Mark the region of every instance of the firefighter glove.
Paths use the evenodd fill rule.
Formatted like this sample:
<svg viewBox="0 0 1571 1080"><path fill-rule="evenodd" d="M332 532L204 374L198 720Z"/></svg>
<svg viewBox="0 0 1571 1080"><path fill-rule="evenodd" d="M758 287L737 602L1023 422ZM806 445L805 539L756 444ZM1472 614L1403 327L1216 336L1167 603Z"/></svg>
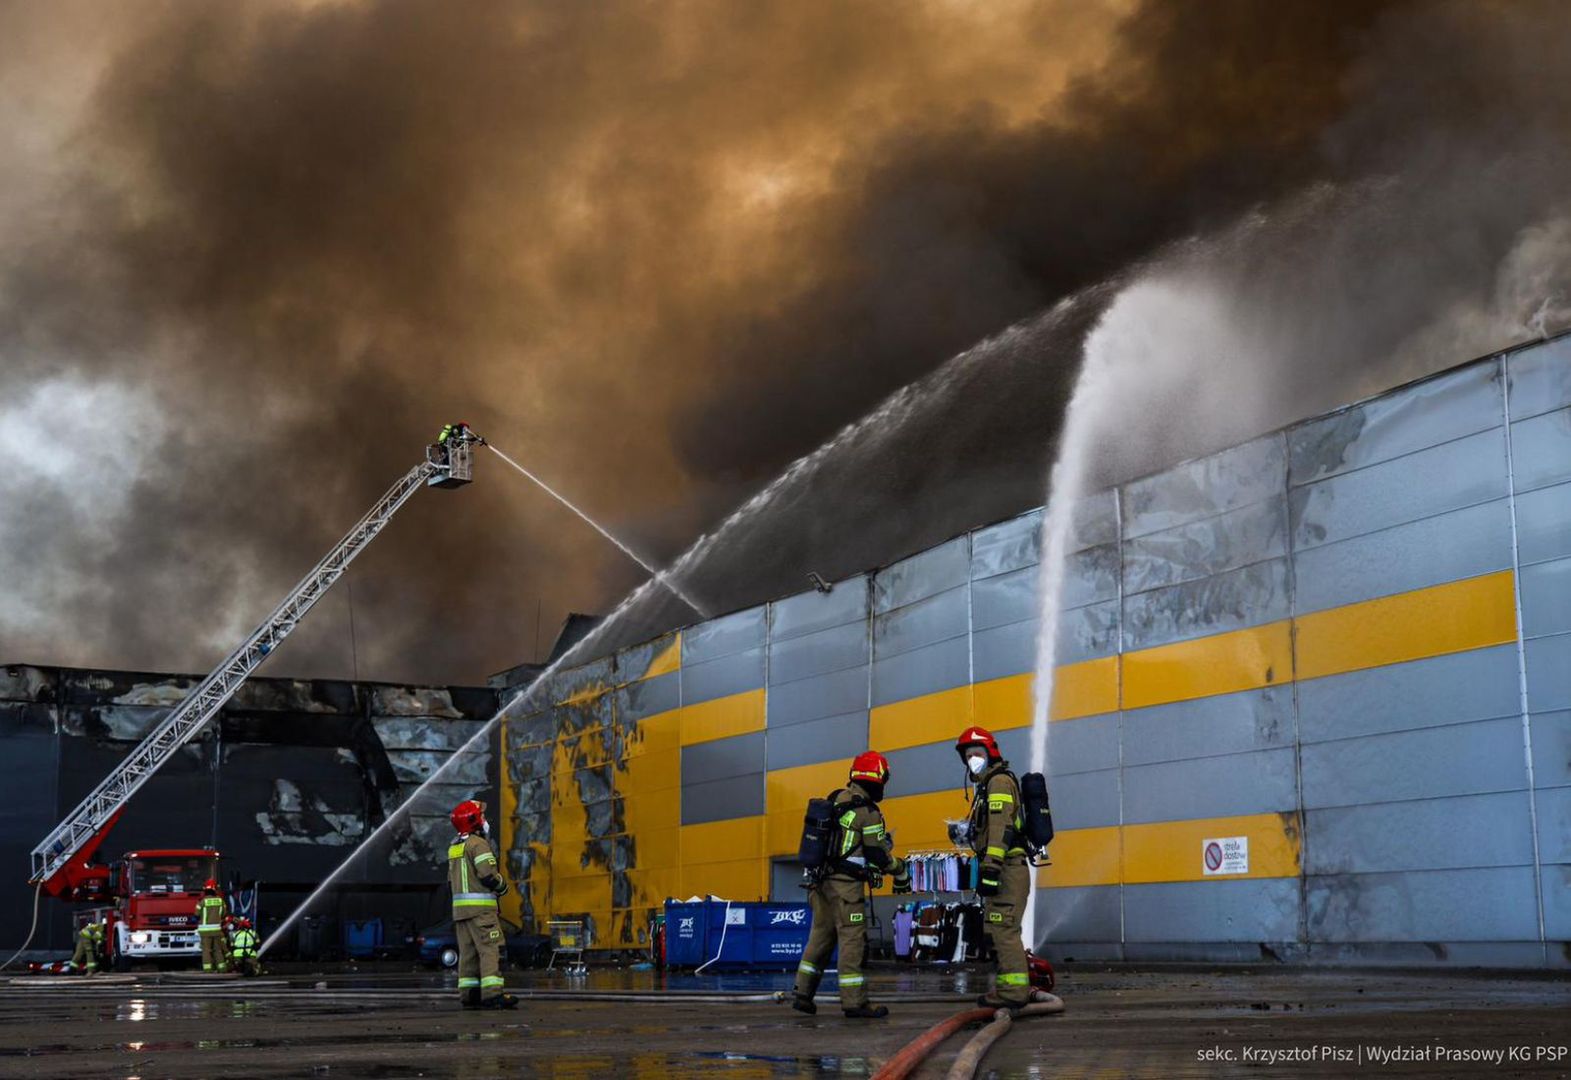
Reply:
<svg viewBox="0 0 1571 1080"><path fill-rule="evenodd" d="M1000 889L1001 875L1001 865L994 863L984 863L980 869L977 892L980 896L989 897L997 895Z"/></svg>
<svg viewBox="0 0 1571 1080"><path fill-rule="evenodd" d="M509 887L505 879L499 879L493 890L498 898L507 894Z"/></svg>
<svg viewBox="0 0 1571 1080"><path fill-rule="evenodd" d="M894 876L892 888L896 895L912 893L912 886L909 870L902 866L901 870Z"/></svg>

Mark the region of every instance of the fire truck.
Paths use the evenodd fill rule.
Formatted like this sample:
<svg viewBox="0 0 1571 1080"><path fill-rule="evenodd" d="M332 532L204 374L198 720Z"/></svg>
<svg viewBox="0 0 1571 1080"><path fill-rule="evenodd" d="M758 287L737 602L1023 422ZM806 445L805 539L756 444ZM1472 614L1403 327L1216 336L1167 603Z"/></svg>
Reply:
<svg viewBox="0 0 1571 1080"><path fill-rule="evenodd" d="M110 924L105 943L115 968L124 970L135 959L163 960L200 955L194 911L205 881L218 878L219 851L199 848L147 849L131 852L105 866L92 860L134 793L226 704L247 678L286 637L411 496L423 487L456 488L471 482L473 448L485 442L461 423L447 427L439 444L427 448L425 459L398 480L289 594L257 629L144 737L134 750L33 850L31 883L39 892L70 901L106 905L76 912L76 926L106 917Z"/></svg>
<svg viewBox="0 0 1571 1080"><path fill-rule="evenodd" d="M176 849L143 849L127 853L106 865L79 864L83 871L62 895L67 899L98 904L76 911L76 928L92 920L106 923L105 948L111 968L123 972L135 961L167 962L193 960L200 956L196 907L206 881L217 880L220 853L211 849L180 848Z"/></svg>

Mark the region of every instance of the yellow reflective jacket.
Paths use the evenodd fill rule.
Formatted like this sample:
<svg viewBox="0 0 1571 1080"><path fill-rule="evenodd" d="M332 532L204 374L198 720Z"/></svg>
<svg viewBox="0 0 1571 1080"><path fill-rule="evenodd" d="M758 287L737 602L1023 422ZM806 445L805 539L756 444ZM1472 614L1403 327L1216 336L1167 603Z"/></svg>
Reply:
<svg viewBox="0 0 1571 1080"><path fill-rule="evenodd" d="M494 911L498 907L496 892L502 881L495 853L486 839L478 834L470 834L455 839L448 849L448 869L454 920L468 919L488 910Z"/></svg>

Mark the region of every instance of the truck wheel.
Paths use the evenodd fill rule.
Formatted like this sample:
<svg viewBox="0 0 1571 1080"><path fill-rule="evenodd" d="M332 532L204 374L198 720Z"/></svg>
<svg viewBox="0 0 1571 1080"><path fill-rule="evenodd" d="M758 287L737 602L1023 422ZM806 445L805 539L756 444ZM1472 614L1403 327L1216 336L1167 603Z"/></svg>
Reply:
<svg viewBox="0 0 1571 1080"><path fill-rule="evenodd" d="M113 971L117 973L124 973L129 971L131 966L130 959L123 953L116 951L110 960L110 966Z"/></svg>

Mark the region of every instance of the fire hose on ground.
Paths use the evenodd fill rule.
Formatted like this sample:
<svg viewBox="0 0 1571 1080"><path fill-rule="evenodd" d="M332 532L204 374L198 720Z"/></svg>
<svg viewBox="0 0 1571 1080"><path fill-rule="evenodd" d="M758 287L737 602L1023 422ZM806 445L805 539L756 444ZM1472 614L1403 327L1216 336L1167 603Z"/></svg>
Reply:
<svg viewBox="0 0 1571 1080"><path fill-rule="evenodd" d="M1061 998L1043 991L1034 991L1031 1003L1011 1014L1011 1010L979 1007L961 1011L935 1024L900 1050L874 1074L872 1080L904 1080L949 1036L972 1023L985 1022L985 1026L963 1048L948 1072L948 1080L971 1080L975 1075L985 1054L1011 1027L1014 1018L1057 1014L1065 1010Z"/></svg>

